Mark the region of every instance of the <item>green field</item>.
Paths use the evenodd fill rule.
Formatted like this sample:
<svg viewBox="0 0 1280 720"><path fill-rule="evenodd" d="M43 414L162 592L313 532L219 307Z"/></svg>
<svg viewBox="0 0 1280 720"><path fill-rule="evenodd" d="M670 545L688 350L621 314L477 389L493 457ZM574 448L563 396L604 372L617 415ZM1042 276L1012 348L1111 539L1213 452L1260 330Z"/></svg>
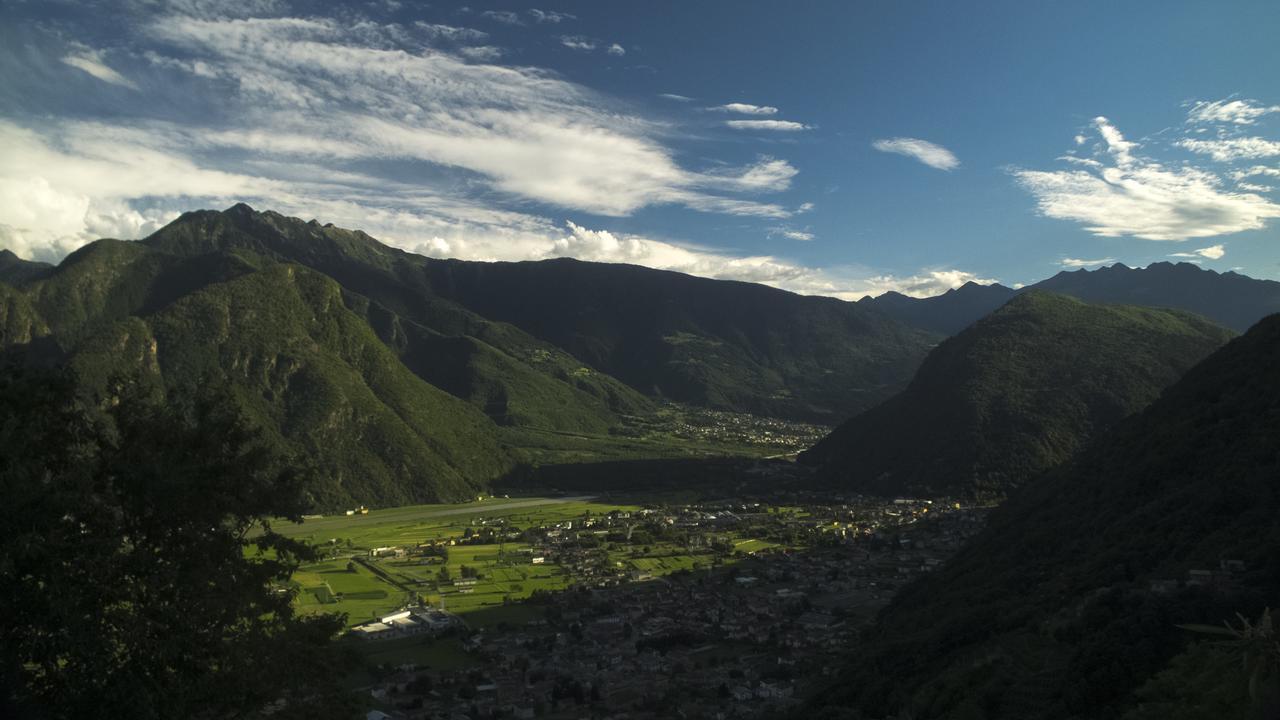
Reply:
<svg viewBox="0 0 1280 720"><path fill-rule="evenodd" d="M320 546L327 556L324 561L302 566L293 576L298 590L296 605L301 613L345 613L351 627L418 601L446 607L475 628L501 623L521 624L541 617L541 607L520 602L537 591L555 592L571 586L576 579L563 567L551 561L533 565L531 546L521 541L481 544L455 544L440 548L448 557L420 553L419 545L462 543L465 533L492 526L500 518L507 530L536 528L611 512L640 510L639 506L605 502L589 496L567 497L487 497L470 503L398 507L358 514L307 518L302 524L285 523L276 527L282 534ZM644 545L602 542L596 560L639 581L680 571L705 569L721 563L733 563L741 556L778 546L770 542L733 532L710 532L733 550L718 559L707 543L691 543L688 547L661 541L646 541ZM379 548L404 548L406 557L371 557L370 551ZM410 643L413 653L422 652L430 643ZM462 577L465 568L479 577Z"/></svg>
<svg viewBox="0 0 1280 720"><path fill-rule="evenodd" d="M482 610L505 610L504 603L526 598L536 590L554 591L565 588L571 580L555 563L532 565L527 545L517 542L482 545L456 545L448 548L448 562L418 558L369 560L369 550L384 547L414 547L421 543L462 538L468 527L476 527L481 520L503 518L510 525L522 528L545 525L614 510L636 510L635 506L600 503L587 497L491 499L462 504L413 506L371 511L368 515L334 516L307 519L302 524L282 524L276 528L282 534L326 548L333 559L302 567L293 576L300 589L297 601L300 612L340 612L348 614L348 624L353 626L403 606L415 592L425 601L439 606L442 595L446 609L466 617L469 623L482 624L503 613L475 613ZM476 569L481 575L474 584L454 585L461 578L463 565ZM442 567L448 570L450 581L440 582L439 574Z"/></svg>

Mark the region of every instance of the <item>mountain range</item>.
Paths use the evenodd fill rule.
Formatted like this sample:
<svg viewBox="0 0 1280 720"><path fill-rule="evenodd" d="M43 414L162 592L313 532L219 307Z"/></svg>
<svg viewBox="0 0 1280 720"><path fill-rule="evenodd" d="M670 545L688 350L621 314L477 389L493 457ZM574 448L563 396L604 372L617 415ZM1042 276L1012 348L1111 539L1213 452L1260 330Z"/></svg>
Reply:
<svg viewBox="0 0 1280 720"><path fill-rule="evenodd" d="M930 353L907 388L890 400L843 423L799 458L802 463L817 466L822 482L879 495L948 496L985 501L999 500L1026 480L1070 457L1093 437L1151 402L1183 373L1231 338L1232 332L1188 312L1158 308L1089 304L1068 296L1034 291L1017 294L1000 308L942 343Z"/></svg>
<svg viewBox="0 0 1280 720"><path fill-rule="evenodd" d="M876 407L905 388L930 350L950 334L1008 300L1008 288L967 286L928 301L889 296L857 303L799 295L751 283L713 280L634 266L558 260L504 264L433 259L391 248L366 234L239 205L223 211L190 211L142 241L99 240L71 254L55 267L0 252L0 346L34 359L72 364L86 383L104 392L122 377L171 393L211 384L226 388L263 428L264 436L290 453L313 456L327 477L312 493L318 508L459 499L487 486L517 465L571 448L574 460L669 456L675 449L632 440L631 429L672 402L831 425ZM1243 318L1265 311L1280 284L1179 266L1166 295L1186 285L1186 305L1211 297ZM1100 284L1088 272L1064 275L1086 290ZM1149 269L1122 277L1153 278Z"/></svg>
<svg viewBox="0 0 1280 720"><path fill-rule="evenodd" d="M1021 719L1250 717L1247 672L1222 644L1191 642L1198 636L1177 626L1187 624L1218 625L1239 613L1255 620L1280 592L1280 567L1273 549L1280 546L1280 350L1280 316L1270 316L1198 364L1144 411L1124 421L1067 463L1030 482L993 513L987 528L935 573L907 586L883 613L829 693L816 698L804 716Z"/></svg>
<svg viewBox="0 0 1280 720"><path fill-rule="evenodd" d="M1062 271L1050 278L1019 289L1012 289L999 284L981 285L971 282L938 296L927 298L913 298L893 292L862 299L859 303L879 310L910 326L946 335L952 335L993 311L1018 294L1030 291L1045 291L1069 295L1088 302L1172 308L1196 313L1237 332L1243 332L1263 317L1280 311L1280 282L1250 278L1232 271L1222 273L1185 262L1156 262L1144 268L1130 268L1120 263L1094 270Z"/></svg>

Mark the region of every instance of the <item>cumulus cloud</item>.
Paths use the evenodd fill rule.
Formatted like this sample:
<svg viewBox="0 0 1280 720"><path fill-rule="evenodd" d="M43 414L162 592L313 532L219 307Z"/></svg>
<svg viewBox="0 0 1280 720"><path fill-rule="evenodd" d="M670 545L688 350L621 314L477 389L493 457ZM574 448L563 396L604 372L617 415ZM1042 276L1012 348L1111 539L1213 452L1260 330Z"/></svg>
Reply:
<svg viewBox="0 0 1280 720"><path fill-rule="evenodd" d="M773 115L778 113L778 108L770 106L760 106L751 104L735 102L713 107L708 109L715 111L751 115Z"/></svg>
<svg viewBox="0 0 1280 720"><path fill-rule="evenodd" d="M810 126L797 122L780 120L728 120L724 124L731 128L741 130L760 130L790 132L809 130Z"/></svg>
<svg viewBox="0 0 1280 720"><path fill-rule="evenodd" d="M1219 244L1208 247L1198 249L1191 252L1183 252L1170 254L1172 257L1187 258L1207 258L1213 260L1221 259L1226 253L1224 245Z"/></svg>
<svg viewBox="0 0 1280 720"><path fill-rule="evenodd" d="M1129 236L1152 240L1177 240L1213 236L1262 228L1270 218L1280 217L1280 206L1257 194L1225 190L1219 175L1190 165L1171 169L1137 154L1138 145L1125 139L1122 133L1104 117L1094 120L1094 126L1106 148L1097 166L1054 171L1017 170L1013 173L1018 182L1036 198L1038 210L1043 216L1082 223L1090 233L1107 237Z"/></svg>
<svg viewBox="0 0 1280 720"><path fill-rule="evenodd" d="M1231 162L1239 160L1254 160L1280 156L1280 142L1258 137L1241 137L1209 140L1189 139L1178 141L1177 145L1193 152L1210 156L1214 160L1220 162Z"/></svg>
<svg viewBox="0 0 1280 720"><path fill-rule="evenodd" d="M620 57L626 55L626 51L624 47L617 43L612 43L607 49L607 54Z"/></svg>
<svg viewBox="0 0 1280 720"><path fill-rule="evenodd" d="M596 41L586 37L578 35L572 36L567 35L559 37L562 45L571 49L583 51L593 51L597 46Z"/></svg>
<svg viewBox="0 0 1280 720"><path fill-rule="evenodd" d="M1251 125L1266 114L1280 112L1280 106L1263 106L1253 100L1220 100L1211 102L1202 101L1194 103L1188 113L1188 122L1193 124L1212 123L1227 123L1241 125Z"/></svg>
<svg viewBox="0 0 1280 720"><path fill-rule="evenodd" d="M102 53L79 45L74 52L65 56L61 59L63 63L80 70L104 82L132 89L138 90L137 84L105 64L102 58Z"/></svg>
<svg viewBox="0 0 1280 720"><path fill-rule="evenodd" d="M913 158L924 164L934 168L949 171L959 166L959 161L953 153L944 147L921 139L900 137L896 138L877 140L872 144L873 148L882 152L898 154Z"/></svg>

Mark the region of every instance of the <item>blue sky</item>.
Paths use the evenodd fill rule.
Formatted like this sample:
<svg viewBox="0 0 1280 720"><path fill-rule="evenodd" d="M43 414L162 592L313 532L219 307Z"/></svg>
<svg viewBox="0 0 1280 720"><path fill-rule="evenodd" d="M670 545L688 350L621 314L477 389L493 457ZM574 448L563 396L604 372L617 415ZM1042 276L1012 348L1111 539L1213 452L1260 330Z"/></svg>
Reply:
<svg viewBox="0 0 1280 720"><path fill-rule="evenodd" d="M968 280L1030 283L1066 268L1179 260L1280 279L1280 3L1078 2L684 2L487 4L382 0L344 4L298 0L131 0L75 3L7 1L0 9L0 244L24 256L53 261L96 237L140 238L185 210L240 202L367 231L389 243L430 256L519 261L562 256L646 265L854 299L888 290L931 295Z"/></svg>

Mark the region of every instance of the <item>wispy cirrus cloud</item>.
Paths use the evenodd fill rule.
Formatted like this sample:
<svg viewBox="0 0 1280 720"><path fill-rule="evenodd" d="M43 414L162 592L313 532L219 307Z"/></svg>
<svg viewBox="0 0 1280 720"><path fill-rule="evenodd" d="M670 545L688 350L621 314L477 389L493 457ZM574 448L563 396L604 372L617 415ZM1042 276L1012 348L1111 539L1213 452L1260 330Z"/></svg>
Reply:
<svg viewBox="0 0 1280 720"><path fill-rule="evenodd" d="M938 169L949 171L961 165L958 158L947 148L928 141L914 138L899 137L896 138L876 140L872 145L874 149L884 152L902 155L913 158L926 165Z"/></svg>
<svg viewBox="0 0 1280 720"><path fill-rule="evenodd" d="M517 13L512 11L500 11L491 10L480 12L480 17L508 25L522 25L524 24Z"/></svg>
<svg viewBox="0 0 1280 720"><path fill-rule="evenodd" d="M737 165L712 161L699 168L685 164L665 144L668 126L627 112L626 106L541 68L490 65L503 51L488 44L485 31L439 23L382 24L364 19L288 16L246 17L203 11L160 14L135 30L150 74L144 102L130 104L134 115L89 123L56 119L1 121L6 162L0 165L0 243L29 257L53 260L97 236L140 237L187 208L225 206L240 200L286 212L366 229L401 247L448 247L460 257L476 259L532 259L547 257L553 242L564 237L557 215L625 216L656 204L775 221L800 211L761 197L788 190L797 170L785 159L765 157ZM216 99L218 113L194 112L186 119L149 111L156 107L185 107L192 97ZM738 267L730 254L689 268ZM83 46L71 46L76 55L99 61L104 55ZM779 261L747 264L756 269L788 265ZM810 269L780 272L806 276Z"/></svg>
<svg viewBox="0 0 1280 720"><path fill-rule="evenodd" d="M788 132L797 132L811 129L811 126L798 122L782 120L729 120L724 123L729 128L740 130L758 130Z"/></svg>
<svg viewBox="0 0 1280 720"><path fill-rule="evenodd" d="M560 43L565 47L576 50L585 51L591 51L596 49L597 45L597 41L580 35L566 35L560 37Z"/></svg>
<svg viewBox="0 0 1280 720"><path fill-rule="evenodd" d="M1128 140L1107 118L1097 117L1092 126L1101 138L1104 150L1096 159L1074 158L1077 168L1052 171L1016 170L1012 174L1022 186L1036 198L1038 210L1043 216L1082 223L1091 234L1107 237L1129 236L1151 240L1180 240L1221 235L1264 227L1267 221L1280 215L1280 206L1257 193L1228 191L1218 173L1188 165L1171 168L1137 153L1140 145Z"/></svg>
<svg viewBox="0 0 1280 720"><path fill-rule="evenodd" d="M762 106L745 103L735 102L708 108L714 111L752 115L774 115L779 112L778 108L770 106Z"/></svg>
<svg viewBox="0 0 1280 720"><path fill-rule="evenodd" d="M61 58L61 62L84 72L101 81L135 90L139 89L137 84L105 64L101 52L89 48L82 45L75 45L72 52Z"/></svg>
<svg viewBox="0 0 1280 720"><path fill-rule="evenodd" d="M1176 143L1178 146L1196 153L1209 156L1214 160L1220 162L1231 162L1241 160L1256 160L1280 156L1280 143L1260 137L1239 137L1208 140L1190 138L1181 140Z"/></svg>
<svg viewBox="0 0 1280 720"><path fill-rule="evenodd" d="M527 11L528 15L533 18L536 23L545 23L558 24L565 21L576 20L577 16L566 12L548 11L532 8Z"/></svg>
<svg viewBox="0 0 1280 720"><path fill-rule="evenodd" d="M1096 259L1084 259L1065 257L1059 261L1059 265L1070 268L1086 268L1114 264L1117 260L1111 257Z"/></svg>
<svg viewBox="0 0 1280 720"><path fill-rule="evenodd" d="M1251 125L1264 116L1271 113L1280 113L1280 105L1264 106L1253 100L1221 100L1212 102L1202 101L1194 103L1188 112L1188 122L1193 124L1214 123L1230 123L1238 125Z"/></svg>
<svg viewBox="0 0 1280 720"><path fill-rule="evenodd" d="M1187 258L1205 258L1213 260L1217 260L1222 258L1226 255L1225 246L1221 244L1217 244L1212 246L1195 250L1191 252L1186 252L1172 253L1170 257Z"/></svg>

